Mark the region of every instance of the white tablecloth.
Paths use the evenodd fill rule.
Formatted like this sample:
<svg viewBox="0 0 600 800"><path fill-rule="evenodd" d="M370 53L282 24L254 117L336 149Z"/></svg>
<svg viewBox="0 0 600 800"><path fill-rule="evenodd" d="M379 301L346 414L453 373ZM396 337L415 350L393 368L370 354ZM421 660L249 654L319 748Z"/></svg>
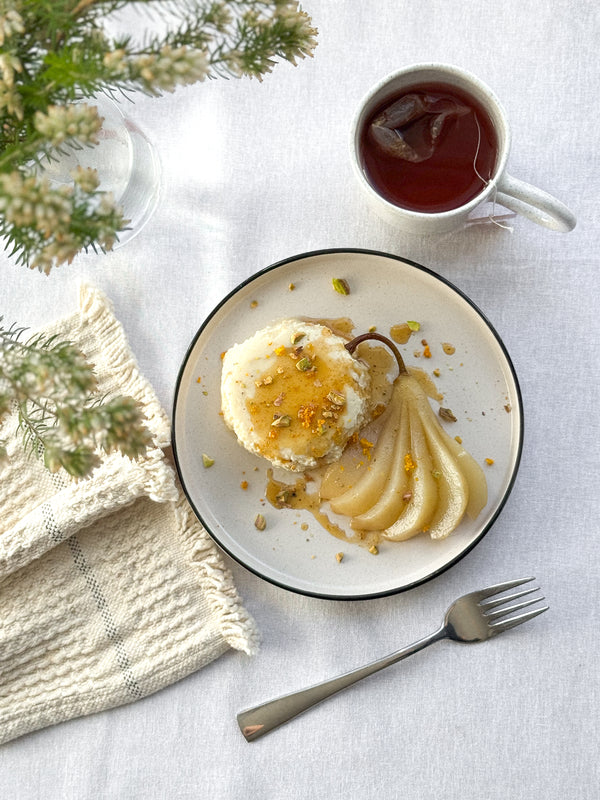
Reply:
<svg viewBox="0 0 600 800"><path fill-rule="evenodd" d="M598 461L599 238L598 209L600 186L597 113L599 10L594 0L484 3L432 0L417 3L305 0L320 33L315 57L294 67L281 63L263 83L218 79L159 99L139 98L127 111L157 145L164 177L159 210L137 238L109 256L84 256L46 277L1 258L0 309L6 320L37 327L75 309L80 281L94 282L112 299L140 365L169 412L178 369L192 336L216 303L240 281L281 258L318 248L362 247L399 254L435 270L467 293L495 325L513 360L522 387L526 425L521 469L510 499L491 531L471 553L439 578L406 593L364 602L336 602L305 597L273 587L227 558L246 606L262 630L263 648L254 659L232 651L182 682L140 702L27 735L4 746L0 755L0 796L13 800L39 798L207 798L225 800L256 798L467 798L597 798L600 690L597 624L600 619ZM514 219L512 232L489 226L432 239L403 235L372 215L353 177L348 156L348 130L356 105L373 83L400 66L423 61L453 62L479 75L501 97L513 126L510 172L559 196L578 216L578 227L570 234L554 234L523 219ZM529 573L538 576L551 610L531 624L479 647L442 643L357 686L258 742L246 744L235 722L236 710L345 670L433 631L450 601L465 591Z"/></svg>

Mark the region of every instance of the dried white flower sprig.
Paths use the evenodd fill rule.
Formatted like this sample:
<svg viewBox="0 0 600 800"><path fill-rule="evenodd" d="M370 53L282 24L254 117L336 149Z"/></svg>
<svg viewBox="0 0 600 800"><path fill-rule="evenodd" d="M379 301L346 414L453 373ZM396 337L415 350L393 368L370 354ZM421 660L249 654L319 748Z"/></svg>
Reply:
<svg viewBox="0 0 600 800"><path fill-rule="evenodd" d="M298 3L287 0L170 0L54 0L42 3L29 0L0 0L0 234L16 261L48 273L55 267L70 262L79 251L91 248L110 250L127 223L111 195L103 192L93 175L76 173L72 186L57 188L39 175L39 167L70 149L95 146L102 120L92 102L80 102L100 92L125 93L141 91L155 96L218 75L264 77L280 59L294 63L312 53L316 45L316 30ZM168 29L157 34L146 32L138 43L130 36L110 37L104 27L106 18L128 7L139 8L168 23Z"/></svg>
<svg viewBox="0 0 600 800"><path fill-rule="evenodd" d="M52 473L62 468L77 478L87 476L100 462L100 452L119 451L130 458L135 458L144 453L152 440L141 411L132 397L119 396L108 399L99 396L97 382L92 366L81 351L71 343L41 334L24 340L24 330L16 327L3 328L0 317L0 429L8 436L14 432L7 430L9 414L16 410L25 448L43 459L45 465ZM0 440L0 459L6 456L6 440Z"/></svg>

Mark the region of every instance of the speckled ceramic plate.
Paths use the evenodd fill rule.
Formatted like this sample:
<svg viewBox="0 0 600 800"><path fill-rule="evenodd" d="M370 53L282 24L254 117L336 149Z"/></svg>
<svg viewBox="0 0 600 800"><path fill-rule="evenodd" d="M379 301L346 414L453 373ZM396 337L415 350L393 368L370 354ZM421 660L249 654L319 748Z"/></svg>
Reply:
<svg viewBox="0 0 600 800"><path fill-rule="evenodd" d="M221 548L254 573L278 586L307 595L340 599L368 598L398 592L427 581L453 565L477 544L492 525L505 502L515 479L522 447L522 401L515 372L501 340L485 317L463 293L430 270L401 258L377 252L358 250L327 250L298 255L267 268L240 285L219 304L201 326L187 352L177 380L174 405L173 440L176 462L183 488L197 516ZM440 370L437 386L458 419L448 430L461 436L465 447L485 468L489 494L488 504L475 520L464 519L449 538L437 542L422 534L406 542L381 542L377 556L358 544L346 543L326 531L309 512L292 509L276 509L265 501L268 462L242 449L220 416L221 353L276 319L295 316L322 318L349 317L357 334L374 325L385 335L393 325L415 319L422 325L419 336L400 348L408 365ZM346 297L333 291L333 277L345 278L352 289ZM425 336L433 353L430 360L414 358ZM267 525L261 532L253 525L258 512L264 515ZM452 342L456 353L445 355L440 343ZM214 457L214 465L207 469L203 465L203 453ZM345 552L340 564L335 554Z"/></svg>

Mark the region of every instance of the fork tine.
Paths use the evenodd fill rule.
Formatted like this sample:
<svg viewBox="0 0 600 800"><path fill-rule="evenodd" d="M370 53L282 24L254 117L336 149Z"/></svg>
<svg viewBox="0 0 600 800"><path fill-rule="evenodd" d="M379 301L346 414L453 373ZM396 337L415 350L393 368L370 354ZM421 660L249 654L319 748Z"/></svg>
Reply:
<svg viewBox="0 0 600 800"><path fill-rule="evenodd" d="M489 626L490 633L494 635L503 632L530 620L541 614L549 609L548 605L544 607L530 611L512 618L494 623Z"/></svg>
<svg viewBox="0 0 600 800"><path fill-rule="evenodd" d="M480 603L482 609L487 612L487 611L500 605L502 605L522 597L539 591L539 587L535 587L535 588L523 590L523 591L503 596L497 599L484 601Z"/></svg>
<svg viewBox="0 0 600 800"><path fill-rule="evenodd" d="M483 600L493 595L498 594L509 589L514 588L528 582L534 580L534 577L529 577L527 578L514 580L494 585L472 593L470 596L479 601Z"/></svg>
<svg viewBox="0 0 600 800"><path fill-rule="evenodd" d="M503 608L498 609L485 614L486 619L493 620L507 615L539 602L545 599L542 595L542 597L538 597Z"/></svg>

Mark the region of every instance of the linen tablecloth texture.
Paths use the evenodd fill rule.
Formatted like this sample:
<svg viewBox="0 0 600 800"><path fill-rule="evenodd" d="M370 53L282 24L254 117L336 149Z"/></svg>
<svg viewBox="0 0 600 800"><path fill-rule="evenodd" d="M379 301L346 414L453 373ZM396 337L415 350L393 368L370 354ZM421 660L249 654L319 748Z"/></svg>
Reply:
<svg viewBox="0 0 600 800"><path fill-rule="evenodd" d="M81 289L79 311L47 330L78 344L95 367L102 393L130 394L142 404L154 442L146 456L133 462L118 453L109 454L88 480L76 481L62 471L51 476L36 458L25 456L15 435L9 436L9 458L0 467L0 742L57 722L137 700L183 678L232 648L251 654L256 651L258 636L254 622L245 610L219 552L197 520L182 495L162 448L169 447L169 422L147 380L140 374L121 327L103 293L85 286ZM3 424L15 428L14 417Z"/></svg>

